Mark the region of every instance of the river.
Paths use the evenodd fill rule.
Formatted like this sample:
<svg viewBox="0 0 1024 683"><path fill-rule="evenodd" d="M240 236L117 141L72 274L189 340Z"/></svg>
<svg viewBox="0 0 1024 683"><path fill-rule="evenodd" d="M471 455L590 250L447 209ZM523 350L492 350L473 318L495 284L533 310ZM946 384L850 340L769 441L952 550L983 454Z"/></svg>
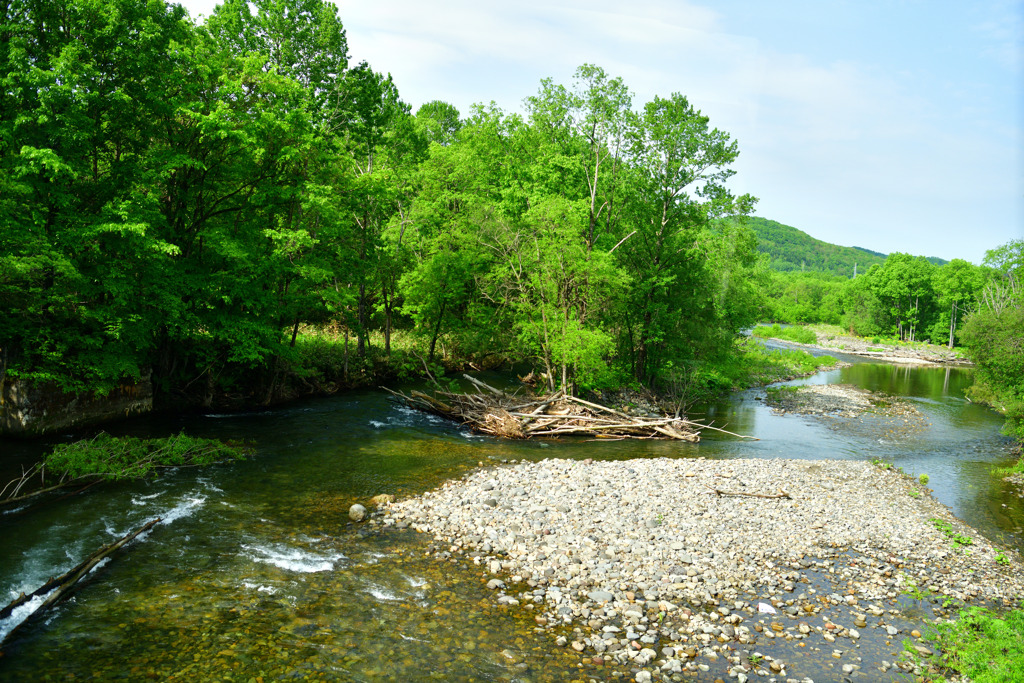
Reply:
<svg viewBox="0 0 1024 683"><path fill-rule="evenodd" d="M972 371L961 368L899 366L861 361L793 383L847 383L904 397L920 410L924 419L911 423L875 416L852 419L777 415L764 405L761 388L698 409L717 426L759 438L753 442L710 432L699 445L646 441L549 443L497 441L391 403L382 391L357 392L249 414L141 418L110 427L111 433L159 437L183 430L193 435L255 441L257 454L248 461L198 470L181 469L151 481L112 485L36 507L0 513L0 595L5 601L72 567L92 551L158 516L164 521L102 568L69 600L15 634L0 656L0 680L151 679L418 681L423 680L555 681L606 677L601 669L581 671L576 653L552 647L551 635L537 632L529 611L495 606L480 569L467 562L442 562L427 553L428 539L409 531L348 524L347 507L382 492L405 496L423 492L484 462L552 457L614 459L649 457L883 459L915 475L927 474L935 496L983 535L1019 550L1024 548L1024 501L989 471L1010 462L1011 441L999 435L1000 416L963 398ZM0 476L6 481L35 460L48 444L0 441ZM0 623L0 634L14 627L14 618Z"/></svg>

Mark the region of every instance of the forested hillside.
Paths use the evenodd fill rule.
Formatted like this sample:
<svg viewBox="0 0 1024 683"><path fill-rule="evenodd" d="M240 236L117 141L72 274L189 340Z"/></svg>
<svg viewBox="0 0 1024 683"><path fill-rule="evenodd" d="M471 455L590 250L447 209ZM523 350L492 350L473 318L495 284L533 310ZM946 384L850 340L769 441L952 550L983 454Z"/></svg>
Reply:
<svg viewBox="0 0 1024 683"><path fill-rule="evenodd" d="M798 271L814 271L847 277L853 277L855 270L864 274L873 264L883 264L887 255L860 247L844 247L819 240L796 228L763 218L752 216L743 220L757 235L759 251L768 255L770 269L781 272ZM936 265L945 264L945 260L929 257L928 261Z"/></svg>

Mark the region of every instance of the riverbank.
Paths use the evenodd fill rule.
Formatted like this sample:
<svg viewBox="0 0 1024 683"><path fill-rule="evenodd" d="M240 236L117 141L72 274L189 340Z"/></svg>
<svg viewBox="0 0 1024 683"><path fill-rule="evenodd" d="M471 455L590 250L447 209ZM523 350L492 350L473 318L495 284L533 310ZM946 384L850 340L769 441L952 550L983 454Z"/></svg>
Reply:
<svg viewBox="0 0 1024 683"><path fill-rule="evenodd" d="M460 373L505 369L511 381L515 363L526 364L511 354L461 358L442 353L431 363L416 351L416 341L410 334L396 331L393 335L390 354L383 352L383 341L371 335L374 344L362 358L354 353L354 343L337 333L305 330L297 338L292 357L269 368L237 371L224 386L199 381L190 388L161 393L155 397L149 374L143 384L99 396L63 392L58 385L26 385L17 399L0 400L0 437L35 438L60 431L75 430L154 412L169 414L244 412L288 404L304 398L323 397L384 385L449 378ZM696 364L663 385L661 392L630 386L614 389L594 389L583 396L636 415L672 414L693 404L713 400L739 390L812 375L819 370L843 366L830 357L815 357L801 350L767 350L759 344L743 337L737 341L732 354L714 363ZM130 395L133 402L125 404L124 395ZM8 381L6 391L11 394L13 383Z"/></svg>
<svg viewBox="0 0 1024 683"><path fill-rule="evenodd" d="M457 555L484 568L500 604L536 611L538 628L550 630L555 645L578 650L582 665L610 666L640 682L715 669L741 680L754 673L803 676L801 660L811 652L832 652L826 659L846 673L861 671L870 676L892 669L906 638L927 649L912 633L902 612L901 596L909 591L946 595L953 601L1010 605L1024 596L1024 568L1016 557L984 541L903 475L863 462L841 461L643 459L614 462L551 460L481 469L430 493L392 505L380 522L386 526L409 527L434 536L441 556ZM969 553L950 538L970 539Z"/></svg>
<svg viewBox="0 0 1024 683"><path fill-rule="evenodd" d="M921 342L907 343L893 343L878 338L868 339L842 333L838 327L826 325L811 325L806 328L814 332L817 338L816 343L811 346L825 350L833 350L894 363L915 364L932 364L968 366L973 364L959 352L945 347Z"/></svg>

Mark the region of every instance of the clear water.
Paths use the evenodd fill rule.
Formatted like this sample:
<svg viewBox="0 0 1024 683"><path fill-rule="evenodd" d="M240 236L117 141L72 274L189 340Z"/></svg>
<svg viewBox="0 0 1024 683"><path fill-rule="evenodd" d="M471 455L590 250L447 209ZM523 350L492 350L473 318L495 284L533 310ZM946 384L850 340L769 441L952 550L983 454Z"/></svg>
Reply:
<svg viewBox="0 0 1024 683"><path fill-rule="evenodd" d="M775 415L762 402L764 390L752 390L699 410L719 427L760 438L756 442L708 432L700 445L659 442L507 442L478 437L459 426L394 405L381 391L353 393L245 415L139 419L109 429L116 433L159 436L183 430L195 435L254 440L258 454L249 461L199 470L182 469L152 481L99 487L37 507L0 513L0 597L5 601L70 568L95 549L158 516L163 522L92 576L70 600L17 632L0 655L0 680L136 679L231 680L434 680L553 681L609 677L611 668L594 665L581 670L579 654L553 647L550 634L538 633L529 610L495 606L478 566L438 561L427 553L428 539L409 531L372 532L347 523L347 507L379 493L414 496L483 463L504 459L679 457L884 459L915 475L927 472L936 497L986 536L1021 550L1024 508L1019 497L989 471L1010 461L1010 441L999 435L1000 416L963 398L971 370L861 363L795 382L841 382L903 396L921 410L925 420L909 423L871 416L858 420ZM0 477L5 481L38 457L48 444L0 441ZM0 623L0 633L16 625L13 618Z"/></svg>

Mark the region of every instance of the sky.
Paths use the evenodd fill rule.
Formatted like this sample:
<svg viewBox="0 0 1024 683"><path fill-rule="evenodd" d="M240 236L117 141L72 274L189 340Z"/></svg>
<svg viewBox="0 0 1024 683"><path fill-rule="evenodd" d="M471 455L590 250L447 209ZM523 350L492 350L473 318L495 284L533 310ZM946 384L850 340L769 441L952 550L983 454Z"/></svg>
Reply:
<svg viewBox="0 0 1024 683"><path fill-rule="evenodd" d="M740 144L729 189L759 197L754 214L798 228L819 239L846 246L981 262L986 251L1024 235L1024 0L693 0L595 0L494 2L487 0L335 0L347 35L351 65L366 60L374 70L392 75L402 97L414 109L431 100L449 101L466 116L472 104L494 102L508 112L521 112L523 99L536 93L543 77L569 86L577 66L590 62L621 78L634 93L634 106L679 92ZM212 12L216 0L183 0L192 17Z"/></svg>

